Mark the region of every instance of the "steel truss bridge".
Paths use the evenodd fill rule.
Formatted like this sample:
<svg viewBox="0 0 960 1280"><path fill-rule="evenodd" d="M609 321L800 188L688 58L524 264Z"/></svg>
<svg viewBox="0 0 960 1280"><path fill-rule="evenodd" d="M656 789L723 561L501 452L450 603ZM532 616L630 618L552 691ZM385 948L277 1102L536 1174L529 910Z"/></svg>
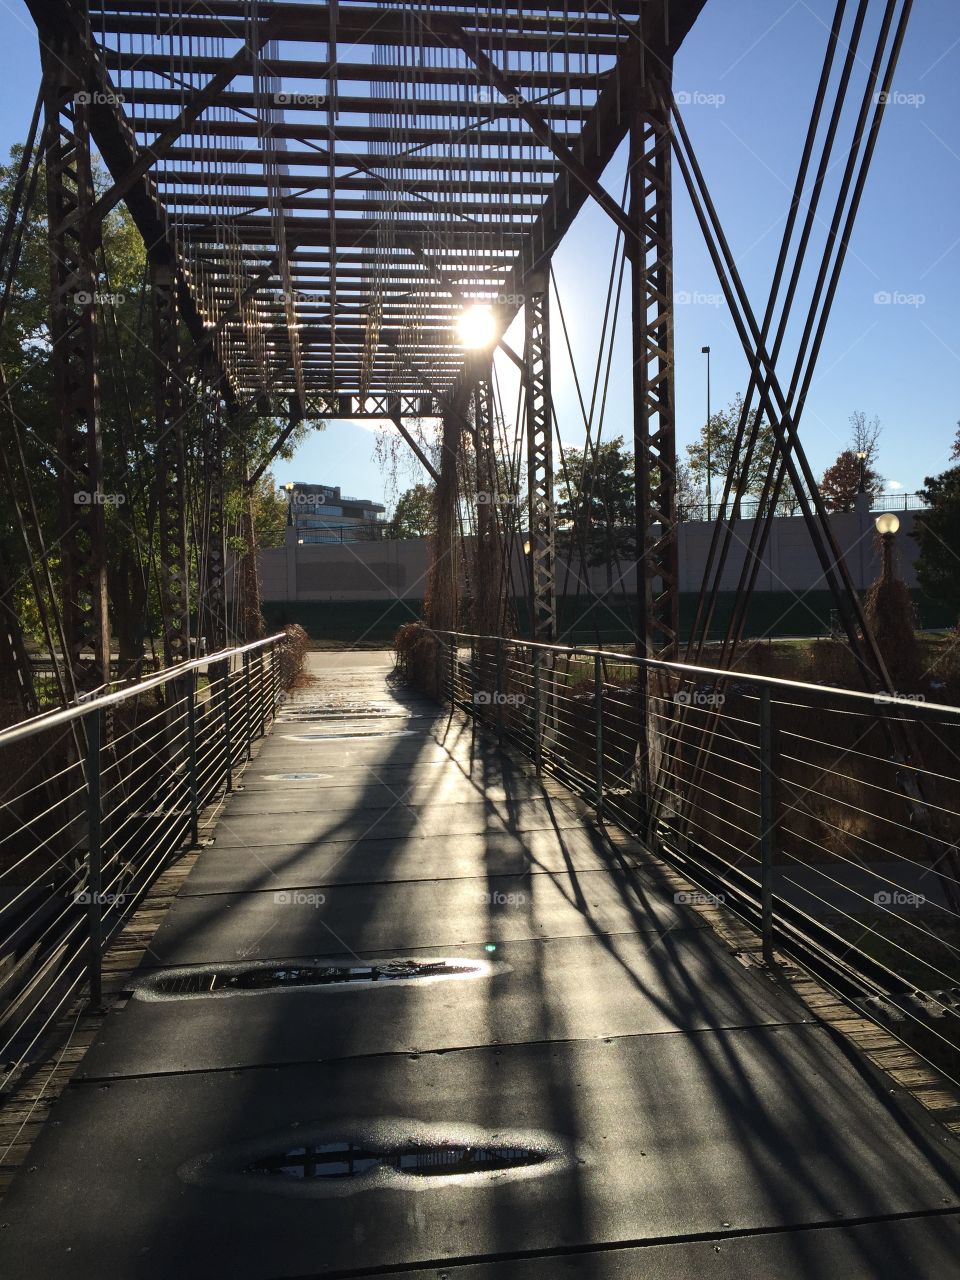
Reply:
<svg viewBox="0 0 960 1280"><path fill-rule="evenodd" d="M537 0L436 4L238 0L26 0L39 36L42 78L27 141L13 168L0 250L0 322L44 209L50 309L38 353L57 413L55 444L43 454L20 393L0 372L0 602L0 763L15 765L0 842L0 1048L15 1114L0 1136L23 1156L46 1088L30 1094L55 1042L54 1076L81 1020L92 1047L67 1125L46 1126L43 1182L25 1170L12 1184L13 1230L0 1233L13 1276L130 1267L147 1276L230 1267L235 1274L440 1274L488 1257L514 1274L640 1275L636 1250L679 1277L721 1262L742 1274L810 1274L801 1234L816 1235L822 1274L905 1274L908 1264L939 1274L956 1251L955 1143L852 1068L847 1033L954 1130L959 886L957 709L900 698L836 541L803 442L803 419L911 14L912 0L832 0L769 294L749 297L677 99L673 62L708 0ZM304 425L330 418L387 421L434 481L434 532L424 617L404 658L444 708L375 667L343 671L311 654L318 683L298 686L294 636L262 634L252 505L258 484ZM750 372L690 635L679 634L673 262L674 187L689 197ZM586 537L620 301L631 339L636 646L624 654L557 643L557 537ZM738 672L735 663L773 519L786 506L803 519L864 689L832 689ZM559 518L553 482L571 466L557 430L551 354L570 345L551 260L577 216L593 204L615 230L596 368L579 372L584 508ZM122 323L105 248L119 221L134 228L145 260L136 318L136 369L118 359ZM119 570L111 545L117 441L137 460L138 582ZM326 1181L350 1177L387 1185L375 1231ZM722 645L704 654L734 541L747 547ZM442 1185L451 1221L479 1226L477 1242L389 1189ZM823 983L810 1017L767 980L796 964L791 981ZM507 1079L517 1087L525 1124L500 1124ZM520 390L515 414L505 413L498 370L510 365ZM433 1122L439 1098L449 1113L485 1113L457 1131ZM754 479L764 423L775 440L757 495ZM390 1135L382 1122L387 1097L414 1122ZM150 404L144 422L116 424L123 399ZM43 690L27 636L40 630L47 648ZM435 959L452 937L486 957ZM519 637L514 601L527 596L531 634ZM690 903L732 934L719 946ZM604 177L626 152L622 194ZM664 1120L661 1080L683 1099ZM51 1203L69 1215L59 1235L48 1228ZM89 1212L75 1191L95 1166ZM460 325L470 318L488 332L467 344ZM757 983L730 951L767 970ZM11 602L35 604L27 627Z"/></svg>
<svg viewBox="0 0 960 1280"><path fill-rule="evenodd" d="M437 551L430 589L434 625L455 626L461 578L468 576L475 630L502 629L508 619L483 615L508 594L506 540L525 538L535 639L556 638L553 477L557 463L551 383L551 257L579 211L592 201L614 224L632 334L636 526L642 577L637 613L639 651L654 657L699 656L734 533L729 519L756 447L755 410L772 425L777 444L759 503L721 665L732 660L776 502L794 493L865 681L880 690L891 684L828 524L799 426L912 6L902 0L836 4L768 300L748 299L672 90L672 61L706 0L637 0L632 4L373 5L212 1L200 7L118 0L27 0L41 39L42 86L4 240L8 282L16 261L17 230L44 165L51 267L50 354L57 393L62 615L47 618L51 647L62 649L64 698L109 680L110 613L98 385L110 316L100 249L102 221L122 202L142 237L148 262L149 358L154 386L154 504L165 661L187 656L191 614L216 649L230 639L224 589L224 455L258 414L283 420L265 456L243 456L243 482L256 481L300 423L329 415L388 418L438 483ZM694 632L683 647L678 640L671 200L677 177L688 190L748 361L750 377L734 466L725 483ZM519 366L524 402L510 434L491 381L494 349ZM521 486L525 473L525 503L491 503L466 516L477 539L476 564L455 555L465 519L461 497ZM465 353L456 320L470 304L490 308L494 346ZM26 713L36 709L22 637L14 619L2 637ZM624 140L629 150L627 189L618 201L600 177ZM198 489L205 500L200 534L183 513ZM509 348L502 335L522 310L523 351ZM787 321L806 316L797 348L786 344ZM801 289L802 268L820 262L809 297ZM431 417L443 423L434 445L419 424ZM8 432L4 466L13 475L17 445ZM586 418L586 457L594 455L596 422ZM110 175L105 185L93 182L95 153ZM70 499L78 488L94 497L82 508ZM255 573L241 584L256 605Z"/></svg>

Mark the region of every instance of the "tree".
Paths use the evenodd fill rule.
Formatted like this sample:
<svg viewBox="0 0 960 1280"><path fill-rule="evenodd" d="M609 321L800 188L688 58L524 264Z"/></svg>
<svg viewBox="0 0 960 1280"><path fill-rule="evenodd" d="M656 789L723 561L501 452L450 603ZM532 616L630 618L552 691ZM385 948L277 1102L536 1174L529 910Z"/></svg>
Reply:
<svg viewBox="0 0 960 1280"><path fill-rule="evenodd" d="M960 547L960 466L949 469L937 476L926 478L921 494L928 504L928 508L917 513L913 535L920 544L916 570L919 584L925 595L950 607L954 614L960 617L960 559L957 552Z"/></svg>
<svg viewBox="0 0 960 1280"><path fill-rule="evenodd" d="M852 433L850 446L855 454L862 452L866 455L865 460L867 467L873 467L877 463L879 451L879 440L882 430L879 418L876 414L870 421L862 410L856 410L849 417Z"/></svg>
<svg viewBox="0 0 960 1280"><path fill-rule="evenodd" d="M400 495L392 516L387 525L387 536L392 539L424 538L433 535L435 525L433 495L435 487L431 484L418 483Z"/></svg>
<svg viewBox="0 0 960 1280"><path fill-rule="evenodd" d="M153 381L156 364L150 351L150 288L144 244L128 212L121 204L103 221L94 299L98 329L98 362L103 493L111 499L105 505L107 573L111 628L119 641L122 669L134 668L146 638L160 634L158 567L161 563L156 495L157 429ZM61 524L59 481L67 473L58 440L49 326L49 269L46 227L45 174L41 164L35 196L23 219L21 252L0 336L0 359L9 393L0 409L8 417L2 428L12 442L19 435L19 447L9 449L15 472L12 500L0 509L0 555L15 587L15 605L30 640L43 645L27 553L17 527L17 510L31 524L30 498L35 502L40 526L48 531L53 588L48 593L42 573L38 593L51 618L61 606L57 530ZM190 597L195 606L203 567L200 547L207 522L204 439L200 381L194 367L187 365L182 389L183 421L189 475L186 517L191 534ZM251 506L241 500L246 480L287 424L281 417L243 415L229 423L225 436L224 467L234 521ZM10 208L20 149L14 147L12 164L0 167L0 224ZM275 535L276 513L255 493L253 503L264 540ZM100 194L113 182L101 162L94 160L94 185ZM309 426L300 424L276 456L287 458ZM182 349L189 354L192 340L183 332Z"/></svg>
<svg viewBox="0 0 960 1280"><path fill-rule="evenodd" d="M694 518L701 518L700 511L705 504L706 492L696 484L689 467L678 461L676 472L676 486L678 519L682 521Z"/></svg>
<svg viewBox="0 0 960 1280"><path fill-rule="evenodd" d="M825 507L829 510L837 512L848 512L854 509L856 497L860 490L861 476L861 461L853 449L846 449L839 454L835 462L823 473L820 488ZM863 468L863 483L865 492L872 494L879 493L882 487L882 480L864 459Z"/></svg>
<svg viewBox="0 0 960 1280"><path fill-rule="evenodd" d="M708 423L701 428L699 438L686 446L689 461L688 468L693 483L707 493L708 454L710 459L711 490L717 502L722 495L725 478L730 472L732 464L736 464L737 472L734 478L734 484L739 479L746 444L752 430L757 427L757 438L745 479L742 495L755 498L761 491L775 446L775 436L768 422L762 419L759 409L751 409L748 415L742 443L740 449L735 449L737 429L744 411L743 396L739 392L726 408L711 415ZM731 500L737 491L734 487L731 492Z"/></svg>
<svg viewBox="0 0 960 1280"><path fill-rule="evenodd" d="M634 457L626 448L621 435L588 452L585 466L583 451L572 449L565 451L565 469L555 475L557 542L569 554L585 551L587 564L592 567L606 565L608 593L613 587L613 563L620 557L635 556Z"/></svg>
<svg viewBox="0 0 960 1280"><path fill-rule="evenodd" d="M284 547L289 505L289 501L284 491L278 488L272 473L266 472L249 488L249 509L252 517L258 548ZM241 490L230 493L227 504L228 511L239 524ZM240 554L245 549L239 545L236 549Z"/></svg>
<svg viewBox="0 0 960 1280"><path fill-rule="evenodd" d="M849 445L823 474L820 487L826 509L840 512L852 511L861 485L861 460L862 464L862 480L864 491L873 496L882 492L883 480L876 468L879 449L879 439L882 430L878 415L868 420L862 409L850 414L851 438Z"/></svg>

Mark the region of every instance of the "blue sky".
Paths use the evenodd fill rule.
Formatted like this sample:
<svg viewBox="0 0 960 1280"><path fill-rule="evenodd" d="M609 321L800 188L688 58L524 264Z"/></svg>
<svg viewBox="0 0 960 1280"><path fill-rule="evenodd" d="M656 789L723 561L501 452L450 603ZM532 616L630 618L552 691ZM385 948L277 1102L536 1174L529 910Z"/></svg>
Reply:
<svg viewBox="0 0 960 1280"><path fill-rule="evenodd" d="M914 11L868 184L800 432L818 475L848 442L850 413L859 408L882 419L880 471L909 491L946 466L960 408L960 60L960 8L955 0L920 0ZM710 0L677 59L674 90L689 97L685 119L755 311L763 311L835 0ZM720 407L746 386L746 362L677 174L675 261L678 440L681 447L696 436L704 417L704 344L712 347L713 404ZM581 381L592 380L614 239L606 214L588 204L555 257L554 266ZM324 432L313 432L293 461L276 467L277 481L295 478L340 485L346 493L383 498L387 479L373 456L375 437L369 428L331 423ZM0 0L4 38L0 44L0 146L5 154L26 132L39 78L35 29L22 3ZM631 433L629 322L624 308L615 350L604 438ZM555 311L554 390L563 441L579 445L583 432ZM625 157L619 155L603 177L609 191L621 195ZM513 380L504 371L504 407L513 415ZM419 477L416 463L400 474L401 488ZM807 272L797 303L804 308L813 284ZM869 35L861 48L864 61L872 52ZM789 381L790 360L781 367L781 381Z"/></svg>

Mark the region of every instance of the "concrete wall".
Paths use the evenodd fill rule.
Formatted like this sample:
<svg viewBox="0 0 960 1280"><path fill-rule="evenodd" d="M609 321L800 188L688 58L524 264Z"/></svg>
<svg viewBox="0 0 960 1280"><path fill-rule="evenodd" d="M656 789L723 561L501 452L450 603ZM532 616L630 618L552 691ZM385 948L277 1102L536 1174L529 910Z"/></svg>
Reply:
<svg viewBox="0 0 960 1280"><path fill-rule="evenodd" d="M260 551L262 592L264 601L287 602L421 599L425 592L429 542L416 540L300 545L291 537L286 547ZM805 524L800 517L778 517L774 522L757 584L757 591L784 591L825 590L826 585ZM879 575L880 559L873 513L856 512L830 516L832 529L858 589L869 586ZM698 593L714 526L706 522L685 522L679 529L680 591ZM583 571L576 559L569 569L562 559L558 564L558 591L567 583L567 594L586 594L589 589L602 593L608 582L604 567ZM910 588L915 586L916 541L909 536L914 518L913 512L899 512L900 532L896 535L895 570ZM753 522L739 521L720 589L734 591ZM633 592L636 588L636 565L623 563L623 578L614 577L614 590ZM522 584L524 568L518 562L513 580Z"/></svg>

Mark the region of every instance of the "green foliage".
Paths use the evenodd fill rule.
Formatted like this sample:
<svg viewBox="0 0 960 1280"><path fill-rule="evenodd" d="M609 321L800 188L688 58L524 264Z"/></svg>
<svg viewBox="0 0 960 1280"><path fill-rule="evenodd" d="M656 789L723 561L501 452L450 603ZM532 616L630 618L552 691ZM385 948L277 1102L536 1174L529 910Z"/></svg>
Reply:
<svg viewBox="0 0 960 1280"><path fill-rule="evenodd" d="M699 439L687 446L689 473L694 487L707 491L708 454L710 461L711 488L715 498L722 494L724 479L731 469L731 464L736 460L739 470L744 449L735 450L737 428L743 414L744 404L742 395L738 393L727 407L712 414L709 420L701 429ZM768 422L764 419L759 426L757 439L743 492L744 496L751 497L759 494L774 450L775 436ZM760 416L758 409L752 409L749 414L744 434L744 446Z"/></svg>
<svg viewBox="0 0 960 1280"><path fill-rule="evenodd" d="M821 481L820 488L826 509L845 513L853 510L857 494L860 488L860 476L861 462L854 449L845 449L824 473ZM864 459L864 490L870 494L880 493L882 480L876 471Z"/></svg>
<svg viewBox="0 0 960 1280"><path fill-rule="evenodd" d="M431 536L435 528L435 518L433 498L434 486L420 483L407 490L400 495L393 514L387 525L387 536L392 539L421 538Z"/></svg>
<svg viewBox="0 0 960 1280"><path fill-rule="evenodd" d="M228 524L239 531L228 536L228 548L238 554L242 554L246 548L245 539L240 531L244 515L249 514L252 519L257 546L262 547L280 547L284 545L289 503L286 495L278 488L272 473L267 472L248 488L236 485L227 492L225 505Z"/></svg>
<svg viewBox="0 0 960 1280"><path fill-rule="evenodd" d="M108 592L112 627L125 651L136 650L147 635L160 633L157 566L160 562L156 494L157 425L154 382L155 364L151 349L151 301L143 240L123 204L104 219L96 282L97 354L106 524ZM12 411L23 450L24 467L20 468L16 448L14 496L27 521L32 498L48 545L52 547L51 566L56 576L56 533L62 526L59 489L65 466L58 449L58 413L54 398L49 321L49 263L47 243L45 177L41 166L34 199L24 218L21 253L0 338L0 356L10 397L2 411ZM224 458L228 499L228 523L239 524L246 476L252 473L288 424L282 417L247 414L226 424ZM195 549L203 543L206 488L201 388L196 370L187 361L181 390L183 431L190 479L186 517L189 535ZM38 638L37 613L27 575L28 565L12 502L0 510L0 553L18 587L18 608L32 640ZM263 476L251 493L254 522L262 545L282 544L287 504L277 497L272 477ZM0 167L0 221L7 219L21 148L13 148L11 164ZM313 423L300 423L276 456L289 459ZM113 180L96 159L93 182L100 192ZM199 578L199 551L195 550L191 570L193 600ZM181 351L188 355L192 340L184 328L180 336ZM231 531L231 545L239 551L238 541Z"/></svg>
<svg viewBox="0 0 960 1280"><path fill-rule="evenodd" d="M617 558L632 556L635 548L634 493L634 455L625 448L624 438L619 436L587 453L586 467L582 450L566 449L566 469L555 475L557 510L557 542L565 551L578 553L585 546L587 563L592 566L606 565L609 569Z"/></svg>
<svg viewBox="0 0 960 1280"><path fill-rule="evenodd" d="M916 566L919 583L923 592L933 600L948 606L955 617L960 617L960 465L947 470L938 476L926 478L921 494L931 506L917 513L913 535L918 539L920 551Z"/></svg>

